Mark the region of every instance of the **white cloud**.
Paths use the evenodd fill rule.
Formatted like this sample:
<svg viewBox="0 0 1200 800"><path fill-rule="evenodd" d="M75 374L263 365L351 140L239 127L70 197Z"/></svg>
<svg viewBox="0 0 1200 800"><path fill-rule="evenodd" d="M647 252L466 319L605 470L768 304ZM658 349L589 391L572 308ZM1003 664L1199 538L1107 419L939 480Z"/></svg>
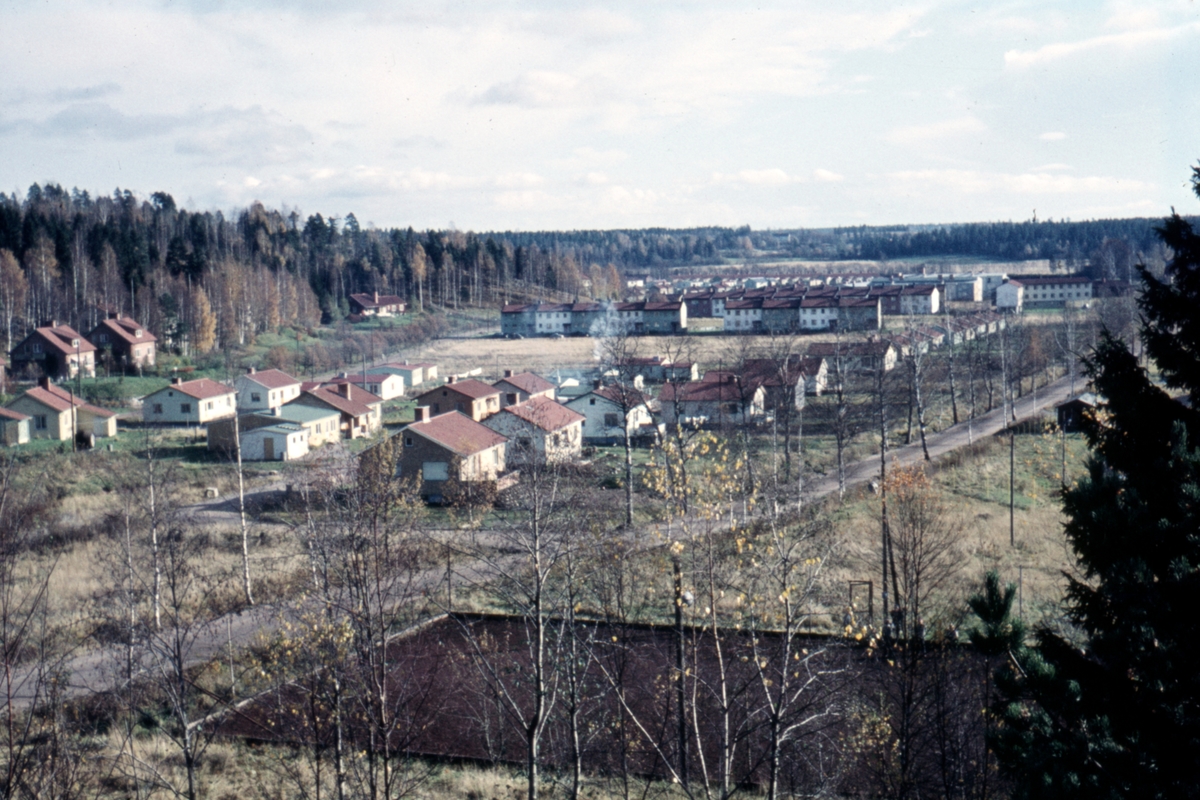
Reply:
<svg viewBox="0 0 1200 800"><path fill-rule="evenodd" d="M1200 30L1200 22L1167 28L1136 29L1114 34L1107 34L1070 42L1058 42L1046 45L1034 50L1010 50L1004 53L1004 66L1019 69L1027 68L1099 49L1112 48L1131 50L1165 42L1174 39L1197 34Z"/></svg>
<svg viewBox="0 0 1200 800"><path fill-rule="evenodd" d="M797 181L781 169L774 168L755 170L742 170L736 173L728 174L718 172L713 174L713 182L719 184L737 183L754 186L777 186L784 185Z"/></svg>
<svg viewBox="0 0 1200 800"><path fill-rule="evenodd" d="M930 123L896 128L885 135L886 140L897 144L912 145L983 132L988 127L973 115Z"/></svg>
<svg viewBox="0 0 1200 800"><path fill-rule="evenodd" d="M839 182L843 180L844 176L836 172L820 168L814 170L813 176L815 180L823 182Z"/></svg>
<svg viewBox="0 0 1200 800"><path fill-rule="evenodd" d="M1049 131L1040 134L1038 138L1044 141L1059 141L1066 138L1066 133L1059 131Z"/></svg>

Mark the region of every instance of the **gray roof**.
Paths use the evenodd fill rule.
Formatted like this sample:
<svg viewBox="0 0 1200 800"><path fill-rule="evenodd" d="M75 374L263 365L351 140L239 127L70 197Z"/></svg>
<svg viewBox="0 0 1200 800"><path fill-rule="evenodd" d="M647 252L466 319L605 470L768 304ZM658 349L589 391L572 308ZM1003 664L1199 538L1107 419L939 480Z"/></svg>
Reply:
<svg viewBox="0 0 1200 800"><path fill-rule="evenodd" d="M339 412L335 410L326 408L301 405L292 403L282 406L278 418L285 421L299 423L313 422L335 416L339 416Z"/></svg>

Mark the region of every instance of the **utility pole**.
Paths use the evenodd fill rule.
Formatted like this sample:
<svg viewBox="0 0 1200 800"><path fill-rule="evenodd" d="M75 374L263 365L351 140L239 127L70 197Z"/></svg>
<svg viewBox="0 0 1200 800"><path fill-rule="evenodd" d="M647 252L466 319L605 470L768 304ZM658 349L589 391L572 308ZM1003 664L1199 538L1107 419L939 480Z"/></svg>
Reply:
<svg viewBox="0 0 1200 800"><path fill-rule="evenodd" d="M1010 547L1015 547L1015 441L1015 427L1010 427Z"/></svg>

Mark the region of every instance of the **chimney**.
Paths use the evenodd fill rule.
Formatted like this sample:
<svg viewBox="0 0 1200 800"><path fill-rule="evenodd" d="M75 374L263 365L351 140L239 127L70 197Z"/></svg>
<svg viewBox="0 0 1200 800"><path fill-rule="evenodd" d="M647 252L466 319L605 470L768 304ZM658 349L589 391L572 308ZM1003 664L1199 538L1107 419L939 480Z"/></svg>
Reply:
<svg viewBox="0 0 1200 800"><path fill-rule="evenodd" d="M338 393L347 399L352 399L352 387L350 383L344 383L342 384L338 384Z"/></svg>
<svg viewBox="0 0 1200 800"><path fill-rule="evenodd" d="M50 389L51 383L49 376L44 376L39 379L38 383L41 388L48 390Z"/></svg>
<svg viewBox="0 0 1200 800"><path fill-rule="evenodd" d="M54 319L47 319L42 321L41 327L45 327L54 328L58 327L58 321Z"/></svg>
<svg viewBox="0 0 1200 800"><path fill-rule="evenodd" d="M593 380L593 390L599 390L602 386L602 380L597 378Z"/></svg>
<svg viewBox="0 0 1200 800"><path fill-rule="evenodd" d="M256 374L256 368L253 366L251 366L247 368L247 373L248 375L252 375Z"/></svg>
<svg viewBox="0 0 1200 800"><path fill-rule="evenodd" d="M171 380L171 384L176 386L181 385L183 381L182 377L175 376Z"/></svg>
<svg viewBox="0 0 1200 800"><path fill-rule="evenodd" d="M107 319L121 320L122 316L121 311L115 311L109 310L106 315Z"/></svg>
<svg viewBox="0 0 1200 800"><path fill-rule="evenodd" d="M731 384L735 382L735 376L731 374L726 376L726 382Z"/></svg>
<svg viewBox="0 0 1200 800"><path fill-rule="evenodd" d="M339 374L339 378L344 380L348 379L348 373L346 372L340 372Z"/></svg>
<svg viewBox="0 0 1200 800"><path fill-rule="evenodd" d="M512 369L505 369L503 372L503 378L509 378L513 377L514 373Z"/></svg>
<svg viewBox="0 0 1200 800"><path fill-rule="evenodd" d="M379 294L376 290L373 295L375 305L379 303Z"/></svg>
<svg viewBox="0 0 1200 800"><path fill-rule="evenodd" d="M414 422L424 422L429 420L429 406L419 406L415 408L415 415Z"/></svg>
<svg viewBox="0 0 1200 800"><path fill-rule="evenodd" d="M447 378L447 384L455 384L457 381L457 376L453 375L452 375Z"/></svg>

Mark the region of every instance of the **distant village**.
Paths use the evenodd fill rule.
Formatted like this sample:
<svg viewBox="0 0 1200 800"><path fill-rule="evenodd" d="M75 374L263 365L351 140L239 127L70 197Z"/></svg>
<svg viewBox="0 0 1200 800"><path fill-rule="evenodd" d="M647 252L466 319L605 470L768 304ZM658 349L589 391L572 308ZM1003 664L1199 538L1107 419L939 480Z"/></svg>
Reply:
<svg viewBox="0 0 1200 800"><path fill-rule="evenodd" d="M704 332L767 334L881 330L885 316L924 316L948 313L953 304L958 314L991 308L1001 313L1020 313L1027 309L1056 308L1129 293L1128 282L1096 279L1082 275L1032 275L1011 277L1003 273L949 273L945 274L859 275L842 274L804 279L716 278L709 281L634 281L627 289L644 291L650 299L611 303L586 302L508 304L501 309L501 335L510 336L594 335L614 328L635 335L680 335L690 333L689 320L717 320L719 326L703 325Z"/></svg>

